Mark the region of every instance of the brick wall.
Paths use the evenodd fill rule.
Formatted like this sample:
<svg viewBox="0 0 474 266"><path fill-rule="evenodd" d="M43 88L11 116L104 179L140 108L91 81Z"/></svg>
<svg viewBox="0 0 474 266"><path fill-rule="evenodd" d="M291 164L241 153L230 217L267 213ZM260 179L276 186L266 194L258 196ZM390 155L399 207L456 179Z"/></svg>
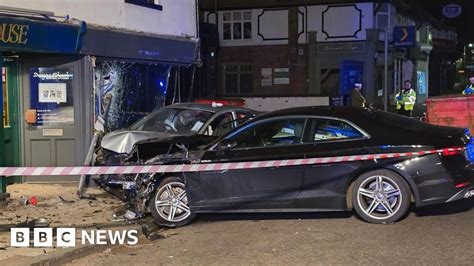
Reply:
<svg viewBox="0 0 474 266"><path fill-rule="evenodd" d="M253 86L253 93L249 95L242 96L287 96L304 95L308 92L306 79L306 58L307 50L305 45L300 45L299 49L302 49L302 55L298 55L298 60L293 64L289 65L289 60L290 50L288 45L269 45L265 46L250 46L228 47L221 47L218 56L218 82L217 87L218 96L228 96L224 94L224 64L249 64L252 66ZM261 68L289 68L289 73L290 85L283 85L261 86Z"/></svg>

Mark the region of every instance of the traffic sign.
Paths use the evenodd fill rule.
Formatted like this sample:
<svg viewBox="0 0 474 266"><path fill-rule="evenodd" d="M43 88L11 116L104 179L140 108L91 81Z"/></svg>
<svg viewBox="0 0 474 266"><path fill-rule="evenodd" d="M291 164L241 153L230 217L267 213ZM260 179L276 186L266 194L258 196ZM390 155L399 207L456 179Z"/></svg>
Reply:
<svg viewBox="0 0 474 266"><path fill-rule="evenodd" d="M414 26L398 26L393 28L393 40L394 46L399 47L406 47L415 46L416 40L416 27Z"/></svg>

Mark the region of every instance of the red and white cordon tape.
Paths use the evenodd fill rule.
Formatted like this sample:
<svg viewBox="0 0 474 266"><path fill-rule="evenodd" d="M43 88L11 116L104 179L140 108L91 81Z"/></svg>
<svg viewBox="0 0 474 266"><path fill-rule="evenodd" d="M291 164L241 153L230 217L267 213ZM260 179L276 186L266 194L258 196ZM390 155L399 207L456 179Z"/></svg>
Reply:
<svg viewBox="0 0 474 266"><path fill-rule="evenodd" d="M447 148L435 150L399 153L372 154L344 156L310 158L300 159L278 160L243 162L217 163L184 164L176 165L154 165L132 166L91 166L69 167L4 167L0 168L0 176L55 176L78 175L127 174L160 173L187 172L220 171L228 170L279 167L305 165L326 164L357 161L363 161L379 159L384 159L404 157L415 157L432 154L441 153L446 153L463 151L465 148L456 147L454 148Z"/></svg>

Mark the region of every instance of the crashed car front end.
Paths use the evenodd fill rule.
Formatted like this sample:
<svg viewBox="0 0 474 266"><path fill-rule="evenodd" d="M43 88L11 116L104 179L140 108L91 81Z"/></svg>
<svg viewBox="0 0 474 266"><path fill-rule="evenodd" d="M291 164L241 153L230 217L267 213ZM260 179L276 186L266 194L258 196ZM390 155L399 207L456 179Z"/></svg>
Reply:
<svg viewBox="0 0 474 266"><path fill-rule="evenodd" d="M111 166L118 165L156 165L179 164L188 164L198 162L200 156L199 152L194 151L197 147L211 143L217 137L207 136L190 136L186 137L177 137L166 139L145 140L135 144L130 154L115 154L105 150L104 158L107 158L105 165ZM161 178L163 177L163 173L147 173L149 174L110 175L102 175L95 178L94 180L101 188L118 197L125 202L129 213L128 218L133 219L138 218L148 211L146 206L151 195L157 187Z"/></svg>

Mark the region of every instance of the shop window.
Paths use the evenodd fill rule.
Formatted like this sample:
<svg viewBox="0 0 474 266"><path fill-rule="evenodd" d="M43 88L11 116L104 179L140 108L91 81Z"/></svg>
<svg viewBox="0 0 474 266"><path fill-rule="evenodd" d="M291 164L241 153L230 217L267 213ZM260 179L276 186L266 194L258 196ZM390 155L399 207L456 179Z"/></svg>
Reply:
<svg viewBox="0 0 474 266"><path fill-rule="evenodd" d="M10 117L9 110L8 91L7 84L7 70L4 66L4 68L2 68L2 81L3 101L3 123L4 127L8 127L10 126L10 122L9 115Z"/></svg>
<svg viewBox="0 0 474 266"><path fill-rule="evenodd" d="M235 95L240 94L248 94L252 93L252 85L253 81L252 72L252 66L248 64L233 64L231 65L224 65L224 90L225 94Z"/></svg>
<svg viewBox="0 0 474 266"><path fill-rule="evenodd" d="M340 73L340 69L322 69L321 72L321 95L324 96L339 96L339 89Z"/></svg>
<svg viewBox="0 0 474 266"><path fill-rule="evenodd" d="M252 11L234 11L232 12L223 12L223 40L233 40L252 39Z"/></svg>

